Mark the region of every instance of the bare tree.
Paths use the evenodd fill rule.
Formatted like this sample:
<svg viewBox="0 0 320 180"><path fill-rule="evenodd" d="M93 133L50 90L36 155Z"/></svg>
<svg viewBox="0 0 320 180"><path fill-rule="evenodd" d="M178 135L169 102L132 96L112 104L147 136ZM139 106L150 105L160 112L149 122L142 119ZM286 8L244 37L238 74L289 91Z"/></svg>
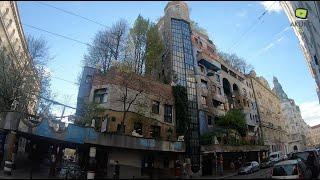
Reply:
<svg viewBox="0 0 320 180"><path fill-rule="evenodd" d="M51 74L48 68L47 69L48 62L50 62L54 57L50 55L49 51L49 47L47 42L44 38L40 37L41 38L36 38L30 35L28 35L26 40L27 40L28 49L31 62L32 62L35 68L35 74L39 82L39 89L37 95L41 96L39 97L41 98L37 98L37 107L38 113L43 113L45 109L47 109L50 103L46 100L44 98L48 99L52 98L52 92L50 86L51 86L50 81L51 83Z"/></svg>
<svg viewBox="0 0 320 180"><path fill-rule="evenodd" d="M245 74L249 73L253 68L253 66L245 61L245 60L239 57L235 54L230 54L222 52L218 52L218 55L228 64L235 69Z"/></svg>
<svg viewBox="0 0 320 180"><path fill-rule="evenodd" d="M122 52L124 51L125 47L126 37L127 39L128 24L126 20L122 19L121 19L113 25L110 31L110 33L112 36L113 43L112 50L113 56L115 61L117 61L120 55L121 56L123 54ZM120 57L120 58L124 58L122 57Z"/></svg>
<svg viewBox="0 0 320 180"><path fill-rule="evenodd" d="M84 64L93 67L98 67L104 74L111 67L111 63L113 60L118 61L120 57L121 59L125 57L124 47L125 47L127 35L128 27L128 23L122 19L117 22L109 29L100 31L96 34L92 43L88 49L88 54L84 55Z"/></svg>

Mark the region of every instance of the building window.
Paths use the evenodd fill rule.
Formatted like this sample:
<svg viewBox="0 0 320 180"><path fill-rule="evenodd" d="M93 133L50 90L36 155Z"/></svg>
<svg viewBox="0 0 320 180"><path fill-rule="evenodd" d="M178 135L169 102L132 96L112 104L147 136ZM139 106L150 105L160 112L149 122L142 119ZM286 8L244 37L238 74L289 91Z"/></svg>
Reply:
<svg viewBox="0 0 320 180"><path fill-rule="evenodd" d="M219 74L215 74L216 80L218 82L220 82L220 75Z"/></svg>
<svg viewBox="0 0 320 180"><path fill-rule="evenodd" d="M157 114L159 114L159 108L160 102L156 101L153 101L152 106L152 113Z"/></svg>
<svg viewBox="0 0 320 180"><path fill-rule="evenodd" d="M212 125L212 116L208 116L208 125Z"/></svg>
<svg viewBox="0 0 320 180"><path fill-rule="evenodd" d="M165 122L172 123L172 105L169 105L165 104L164 109L165 107L164 120Z"/></svg>
<svg viewBox="0 0 320 180"><path fill-rule="evenodd" d="M204 105L208 104L206 102L206 96L201 96L201 103Z"/></svg>
<svg viewBox="0 0 320 180"><path fill-rule="evenodd" d="M201 86L204 88L208 88L208 86L207 81L206 81L202 79L201 80Z"/></svg>
<svg viewBox="0 0 320 180"><path fill-rule="evenodd" d="M136 122L134 124L134 128L135 132L141 135L142 135L142 123Z"/></svg>
<svg viewBox="0 0 320 180"><path fill-rule="evenodd" d="M205 68L203 66L199 65L200 67L201 72L204 73L205 73Z"/></svg>
<svg viewBox="0 0 320 180"><path fill-rule="evenodd" d="M156 126L152 125L151 128L151 136L154 138L159 138L160 136L160 126Z"/></svg>
<svg viewBox="0 0 320 180"><path fill-rule="evenodd" d="M91 75L87 75L85 81L87 83L91 83L92 79L92 76Z"/></svg>
<svg viewBox="0 0 320 180"><path fill-rule="evenodd" d="M319 63L316 55L314 55L314 60L316 65L319 65Z"/></svg>
<svg viewBox="0 0 320 180"><path fill-rule="evenodd" d="M102 89L96 89L94 92L94 102L97 103L103 103L107 102L107 93L108 95L107 90L108 89L104 88Z"/></svg>
<svg viewBox="0 0 320 180"><path fill-rule="evenodd" d="M252 116L250 112L250 118L252 121Z"/></svg>

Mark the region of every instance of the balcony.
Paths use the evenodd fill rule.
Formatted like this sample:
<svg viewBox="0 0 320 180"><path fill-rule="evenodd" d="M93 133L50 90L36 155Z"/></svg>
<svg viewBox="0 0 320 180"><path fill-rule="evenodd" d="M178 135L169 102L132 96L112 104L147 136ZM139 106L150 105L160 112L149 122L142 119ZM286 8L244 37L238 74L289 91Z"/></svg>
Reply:
<svg viewBox="0 0 320 180"><path fill-rule="evenodd" d="M114 147L142 150L167 151L178 152L184 152L184 143L182 142L167 141L152 139L135 137L123 135L114 134L110 134L94 133L91 130L90 133L93 133L92 136L88 134L85 139L85 143L94 144L105 146Z"/></svg>
<svg viewBox="0 0 320 180"><path fill-rule="evenodd" d="M198 63L203 65L208 69L216 72L220 70L221 68L221 64L218 62L214 60L212 60L212 58L208 56L203 53L200 53L197 55Z"/></svg>
<svg viewBox="0 0 320 180"><path fill-rule="evenodd" d="M143 138L124 135L105 133L95 132L94 128L81 126L70 124L66 126L61 124L61 122L56 122L51 119L44 119L36 126L30 126L30 122L20 121L17 129L18 131L26 134L44 137L58 141L62 141L70 143L81 144L90 144L122 148L141 150L165 151L174 152L185 152L185 147L184 142L173 141L169 141L147 138Z"/></svg>

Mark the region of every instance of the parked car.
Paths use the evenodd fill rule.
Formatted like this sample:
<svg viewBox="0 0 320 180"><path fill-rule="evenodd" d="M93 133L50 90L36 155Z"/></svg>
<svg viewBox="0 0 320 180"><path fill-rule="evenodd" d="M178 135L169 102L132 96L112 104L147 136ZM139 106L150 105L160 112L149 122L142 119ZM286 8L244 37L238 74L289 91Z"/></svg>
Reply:
<svg viewBox="0 0 320 180"><path fill-rule="evenodd" d="M296 159L294 160L288 160L280 162L275 164L271 172L272 179L309 179L312 177L312 173L310 169L308 169L304 162L300 159Z"/></svg>
<svg viewBox="0 0 320 180"><path fill-rule="evenodd" d="M320 169L320 159L316 150L305 150L307 151L300 152L296 152L292 154L291 159L297 159L299 158L306 164L307 168L311 170L312 172L312 177L316 178L317 177L318 177Z"/></svg>
<svg viewBox="0 0 320 180"><path fill-rule="evenodd" d="M283 155L283 159L281 160L288 160L288 156L287 155Z"/></svg>
<svg viewBox="0 0 320 180"><path fill-rule="evenodd" d="M276 151L278 152L274 152L270 153L269 157L272 162L276 163L282 160L283 160L282 152L280 151Z"/></svg>
<svg viewBox="0 0 320 180"><path fill-rule="evenodd" d="M273 166L274 163L271 161L269 160L265 162L261 162L261 168L267 168Z"/></svg>
<svg viewBox="0 0 320 180"><path fill-rule="evenodd" d="M239 170L238 174L248 174L252 173L256 171L259 171L260 167L258 162L254 161L250 161L252 162L248 162L243 165Z"/></svg>

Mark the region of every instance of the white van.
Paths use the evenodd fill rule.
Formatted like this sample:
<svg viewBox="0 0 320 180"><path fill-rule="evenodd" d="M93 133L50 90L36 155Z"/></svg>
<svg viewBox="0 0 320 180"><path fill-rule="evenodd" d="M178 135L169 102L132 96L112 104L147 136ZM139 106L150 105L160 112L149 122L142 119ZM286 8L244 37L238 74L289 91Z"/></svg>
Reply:
<svg viewBox="0 0 320 180"><path fill-rule="evenodd" d="M276 151L278 152L273 152L269 154L269 158L271 162L278 162L282 160L283 158L282 152L280 151Z"/></svg>

